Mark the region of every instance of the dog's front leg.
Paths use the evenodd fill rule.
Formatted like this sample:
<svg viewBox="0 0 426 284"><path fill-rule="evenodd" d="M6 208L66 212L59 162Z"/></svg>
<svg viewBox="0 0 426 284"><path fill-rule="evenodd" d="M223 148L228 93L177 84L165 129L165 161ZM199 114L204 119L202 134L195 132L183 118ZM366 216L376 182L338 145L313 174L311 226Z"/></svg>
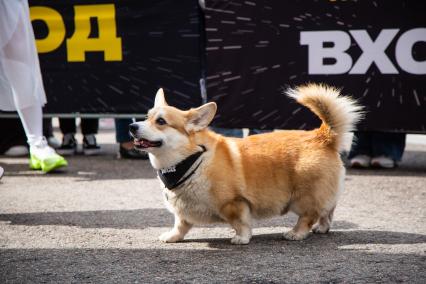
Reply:
<svg viewBox="0 0 426 284"><path fill-rule="evenodd" d="M227 204L222 208L221 212L225 220L230 223L230 224L235 230L236 234L231 240L231 244L249 244L252 235L251 228L251 216L250 209L247 203L243 201L236 201Z"/></svg>
<svg viewBox="0 0 426 284"><path fill-rule="evenodd" d="M168 243L176 242L180 241L184 239L184 237L192 227L192 224L188 223L188 222L181 218L176 214L175 215L175 222L174 227L171 231L167 232L164 233L160 235L159 240Z"/></svg>

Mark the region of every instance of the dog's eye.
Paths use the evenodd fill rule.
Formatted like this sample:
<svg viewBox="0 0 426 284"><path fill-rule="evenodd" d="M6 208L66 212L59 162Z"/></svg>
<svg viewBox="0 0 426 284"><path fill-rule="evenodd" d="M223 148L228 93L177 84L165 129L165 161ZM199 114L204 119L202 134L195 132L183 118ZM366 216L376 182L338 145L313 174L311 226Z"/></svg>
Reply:
<svg viewBox="0 0 426 284"><path fill-rule="evenodd" d="M163 125L167 124L167 123L164 119L160 117L161 118L157 118L156 121L156 123L159 125Z"/></svg>

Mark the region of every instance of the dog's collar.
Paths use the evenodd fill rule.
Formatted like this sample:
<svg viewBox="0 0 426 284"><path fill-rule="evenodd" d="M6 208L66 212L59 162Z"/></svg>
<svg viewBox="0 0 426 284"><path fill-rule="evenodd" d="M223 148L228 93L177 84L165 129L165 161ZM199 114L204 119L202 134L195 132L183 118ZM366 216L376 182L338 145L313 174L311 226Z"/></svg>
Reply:
<svg viewBox="0 0 426 284"><path fill-rule="evenodd" d="M202 151L197 152L191 155L182 161L175 165L170 167L158 170L157 171L158 176L169 190L173 190L182 184L192 176L201 164L202 160L200 160L194 167L194 164L198 161L200 157L206 150L205 146L199 145L202 149Z"/></svg>

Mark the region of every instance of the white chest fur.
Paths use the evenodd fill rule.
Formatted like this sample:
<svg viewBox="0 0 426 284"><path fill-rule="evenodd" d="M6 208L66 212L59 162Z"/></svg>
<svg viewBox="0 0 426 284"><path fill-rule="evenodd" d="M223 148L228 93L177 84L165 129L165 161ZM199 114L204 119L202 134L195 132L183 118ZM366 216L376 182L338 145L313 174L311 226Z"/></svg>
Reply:
<svg viewBox="0 0 426 284"><path fill-rule="evenodd" d="M205 169L202 164L195 174L182 186L171 191L164 187L163 192L167 208L173 213L178 215L189 222L195 224L216 222L220 221L217 210L216 210L210 195L210 190L211 184L204 173Z"/></svg>

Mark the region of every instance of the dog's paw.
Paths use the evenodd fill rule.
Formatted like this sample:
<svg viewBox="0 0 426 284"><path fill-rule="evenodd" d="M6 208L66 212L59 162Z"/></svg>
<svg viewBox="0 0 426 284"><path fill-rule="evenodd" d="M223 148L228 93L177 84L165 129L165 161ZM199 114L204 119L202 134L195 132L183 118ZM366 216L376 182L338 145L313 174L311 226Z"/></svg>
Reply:
<svg viewBox="0 0 426 284"><path fill-rule="evenodd" d="M325 234L329 232L330 228L329 226L322 226L318 224L314 226L312 230L314 232L312 233L321 234Z"/></svg>
<svg viewBox="0 0 426 284"><path fill-rule="evenodd" d="M291 230L283 235L286 240L302 240L306 238L308 234L306 233L297 233L293 230Z"/></svg>
<svg viewBox="0 0 426 284"><path fill-rule="evenodd" d="M183 240L183 237L179 234L173 231L169 231L164 233L159 236L159 240L166 243L172 243L177 242Z"/></svg>
<svg viewBox="0 0 426 284"><path fill-rule="evenodd" d="M249 243L250 241L250 237L246 236L243 236L238 235L234 236L231 240L232 245L233 244L240 245L244 245Z"/></svg>

